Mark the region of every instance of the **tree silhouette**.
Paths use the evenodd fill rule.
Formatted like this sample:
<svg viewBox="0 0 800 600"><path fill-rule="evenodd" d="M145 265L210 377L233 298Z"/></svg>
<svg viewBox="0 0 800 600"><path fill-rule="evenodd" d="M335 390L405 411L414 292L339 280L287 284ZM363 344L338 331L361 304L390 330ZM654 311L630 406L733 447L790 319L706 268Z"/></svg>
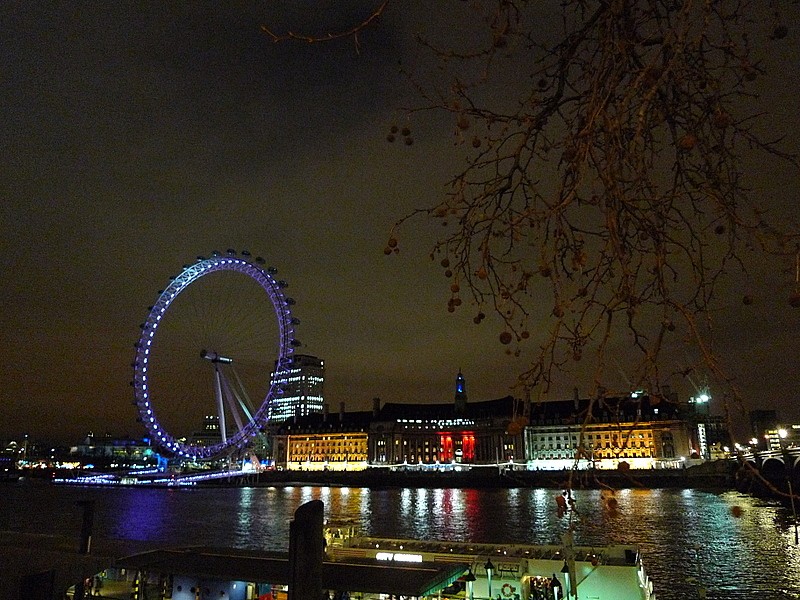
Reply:
<svg viewBox="0 0 800 600"><path fill-rule="evenodd" d="M505 323L497 338L511 354L530 356L529 366L519 376L519 386L543 397L555 381L578 369L593 376L590 397L603 397L618 368L614 357L621 346L634 355L625 368L629 390L648 389L651 397L667 396L662 387L672 377L698 371L715 384L715 397L727 401L740 399L734 380L724 371L712 345L713 312L724 288L735 288L766 255L779 263L800 261L795 223L770 224L752 186L751 159L786 161L797 168L795 151L778 135L765 134L758 88L764 71L758 57L784 41L796 6L774 0L719 2L692 0L562 0L559 4L516 0L476 0L447 4L451 8L471 11L470 27L445 45L442 39L417 37L438 71L431 81L410 69L406 74L419 94L419 104L407 110L409 123L419 114L438 110L451 116L456 144L467 152L463 168L450 180L447 195L434 206L424 206L399 219L392 229L385 253L398 252L408 220L429 218L443 225L431 253L449 278L449 312L471 308L477 325L492 311ZM267 33L274 39L317 41L357 36L391 10L403 10L403 4L385 0L376 3L363 19L337 33L317 35ZM663 360L665 347L689 347L687 364L675 365ZM413 142L409 131L394 125L386 139ZM789 304L800 307L799 272ZM741 291L741 303L752 305L753 295Z"/></svg>
<svg viewBox="0 0 800 600"><path fill-rule="evenodd" d="M491 309L506 323L498 341L515 353L536 345L529 368L518 377L522 386L546 391L558 375L578 362L593 373L594 393L603 392L609 370L616 370L611 355L612 343L628 339L638 358L626 367L631 386L657 394L669 376L659 359L670 338L696 347L699 362L681 367L687 371L698 367L736 395L710 344L712 310L720 289L766 255L784 256L797 254L797 230L782 231L768 221L749 187L746 160L756 153L796 164L796 157L776 138L766 138L759 130L757 82L763 71L754 55L788 35L777 3L640 0L578 1L563 1L543 20L541 3L515 1L471 3L487 32L454 49L439 47L434 40L419 39L442 66L441 85L417 85L425 105L413 110L437 110L451 113L457 143L470 150L463 169L450 182L448 195L435 206L422 208L397 222L388 247L396 247L407 219L425 216L443 222L442 234L432 253L451 279L450 311L469 298L478 324ZM534 339L534 328L543 302L550 313L550 328L544 339ZM543 32L542 20L561 24ZM749 305L753 298L743 294L740 301ZM797 292L789 300L800 304Z"/></svg>

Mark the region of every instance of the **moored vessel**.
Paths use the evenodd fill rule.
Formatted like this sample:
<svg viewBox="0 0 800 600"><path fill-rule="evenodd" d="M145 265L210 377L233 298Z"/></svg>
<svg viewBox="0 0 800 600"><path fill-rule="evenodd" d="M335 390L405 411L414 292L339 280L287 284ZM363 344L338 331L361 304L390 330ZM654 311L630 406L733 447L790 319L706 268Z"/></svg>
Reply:
<svg viewBox="0 0 800 600"><path fill-rule="evenodd" d="M355 524L342 523L325 525L326 558L331 561L378 561L397 565L415 563L457 563L469 565L468 572L440 592L440 597L470 600L558 600L562 599L595 600L599 598L618 600L656 600L652 582L646 572L638 546L621 544L596 547L573 545L569 534L557 545L495 544L373 537L362 535Z"/></svg>

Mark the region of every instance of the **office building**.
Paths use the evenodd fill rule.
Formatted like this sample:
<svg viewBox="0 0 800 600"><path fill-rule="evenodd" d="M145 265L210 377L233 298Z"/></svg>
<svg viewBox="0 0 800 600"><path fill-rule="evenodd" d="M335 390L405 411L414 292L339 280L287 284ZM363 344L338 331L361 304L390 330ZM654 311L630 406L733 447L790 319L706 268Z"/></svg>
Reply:
<svg viewBox="0 0 800 600"><path fill-rule="evenodd" d="M269 410L270 421L276 423L283 422L293 418L323 412L324 361L316 357L308 355L296 354L290 357L285 367L278 369L277 362L275 370L271 375L271 384L279 388L279 393L275 395Z"/></svg>

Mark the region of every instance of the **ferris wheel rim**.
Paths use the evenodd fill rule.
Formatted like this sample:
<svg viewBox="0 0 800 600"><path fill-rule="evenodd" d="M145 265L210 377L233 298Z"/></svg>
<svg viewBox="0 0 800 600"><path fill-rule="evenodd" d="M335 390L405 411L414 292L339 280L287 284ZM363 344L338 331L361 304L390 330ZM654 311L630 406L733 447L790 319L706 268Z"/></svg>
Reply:
<svg viewBox="0 0 800 600"><path fill-rule="evenodd" d="M150 352L158 327L171 305L191 284L212 273L223 271L239 272L251 278L267 293L274 309L279 331L277 369L287 365L298 341L294 338L294 326L297 321L292 317L290 308L295 302L283 293L286 282L275 279L276 269L262 266L263 259L236 256L229 250L227 256L215 254L208 258L199 257L194 264L185 266L179 275L173 278L165 289L160 291L157 301L149 308L147 318L141 325L141 333L135 345L134 374L132 384L139 417L159 448L174 456L194 460L210 460L227 454L235 449L241 448L258 435L268 421L270 404L280 390L272 380L267 393L258 409L247 424L226 440L208 446L182 442L162 427L157 417L149 387Z"/></svg>

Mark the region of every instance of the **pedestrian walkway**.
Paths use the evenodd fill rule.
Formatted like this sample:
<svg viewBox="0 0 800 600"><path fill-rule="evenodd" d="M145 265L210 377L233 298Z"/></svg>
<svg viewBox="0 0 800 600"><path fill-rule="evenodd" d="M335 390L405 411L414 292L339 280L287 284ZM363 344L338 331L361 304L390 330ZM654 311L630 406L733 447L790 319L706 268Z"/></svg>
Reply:
<svg viewBox="0 0 800 600"><path fill-rule="evenodd" d="M120 580L120 581L101 578L101 583L98 589L96 585L90 590L87 585L85 599L92 598L101 598L109 600L131 600L132 585L130 581ZM74 587L69 589L66 595L70 598L74 598Z"/></svg>

